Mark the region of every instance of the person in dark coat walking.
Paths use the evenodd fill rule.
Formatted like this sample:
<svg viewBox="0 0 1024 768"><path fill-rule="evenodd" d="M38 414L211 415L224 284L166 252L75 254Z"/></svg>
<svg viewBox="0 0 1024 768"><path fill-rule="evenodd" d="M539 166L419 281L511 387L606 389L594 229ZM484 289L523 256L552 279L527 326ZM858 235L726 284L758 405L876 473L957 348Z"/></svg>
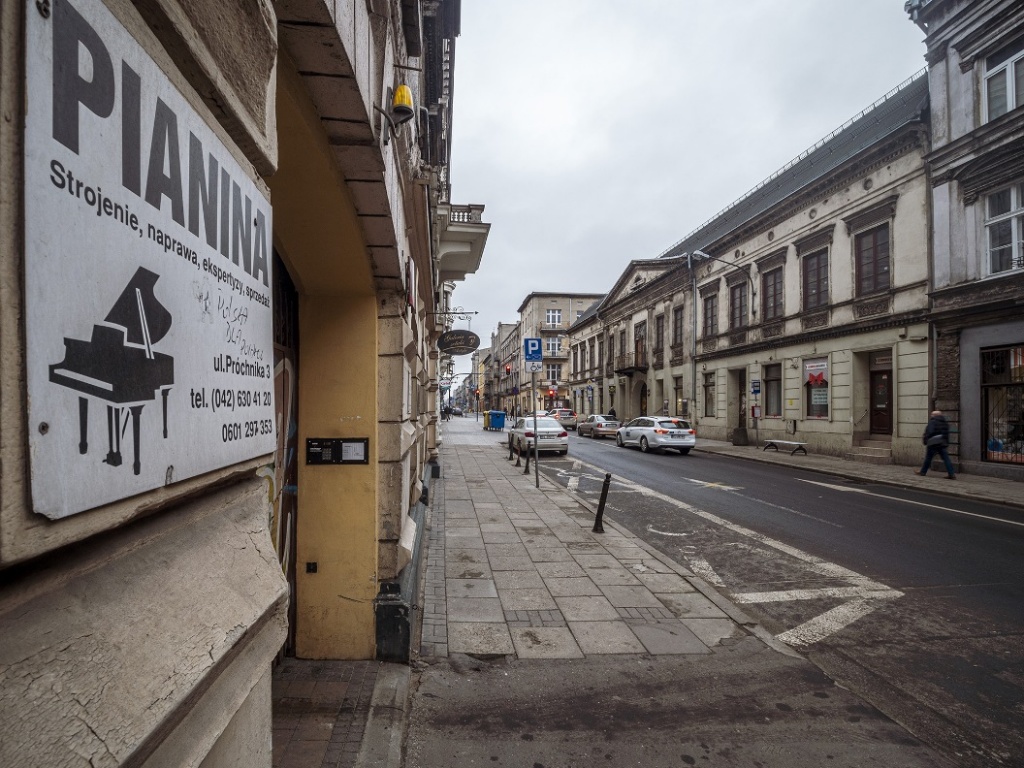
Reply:
<svg viewBox="0 0 1024 768"><path fill-rule="evenodd" d="M914 474L925 476L936 454L942 457L947 473L947 479L956 479L953 466L950 460L947 450L949 443L949 424L940 410L934 410L931 415L922 438L923 443L926 447L926 455L921 469Z"/></svg>

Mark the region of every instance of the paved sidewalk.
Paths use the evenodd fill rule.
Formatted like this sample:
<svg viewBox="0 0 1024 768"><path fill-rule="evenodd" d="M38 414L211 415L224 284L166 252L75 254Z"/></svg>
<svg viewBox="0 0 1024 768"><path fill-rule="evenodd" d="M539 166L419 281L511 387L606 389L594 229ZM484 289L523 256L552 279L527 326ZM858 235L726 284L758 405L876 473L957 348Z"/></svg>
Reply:
<svg viewBox="0 0 1024 768"><path fill-rule="evenodd" d="M593 533L594 513L542 477L538 491L533 471L528 475L507 458L507 432L488 431L470 416L442 423L442 460L443 494L434 494L425 585L421 655L425 658L458 654L567 659L605 654L704 655L725 638L757 632L765 642L775 642L738 609L690 571L657 552L640 539L606 519L603 533Z"/></svg>
<svg viewBox="0 0 1024 768"><path fill-rule="evenodd" d="M612 671L621 659L650 659L670 665L674 678L704 669L713 680L723 680L722 665L741 664L734 688L757 676L773 653L782 672L773 672L780 681L809 675L807 661L775 639L699 578L606 518L603 535L592 533L594 511L542 477L538 490L532 469L528 476L507 457L507 432L484 430L482 422L471 415L441 423L441 477L432 487L418 657L429 665L443 663L453 676L411 715L418 727L421 718L431 716L429 701L446 708L439 694L458 681L464 658L482 679L496 674L505 686L509 672L472 667L472 659L571 664L599 663ZM314 662L289 659L274 671L274 768L311 768L402 764L400 745L409 726L409 668L374 662ZM875 483L914 488L1024 507L1020 482L968 475L949 482L941 472L919 478L911 467L854 463L837 457L792 455L701 439L696 450L779 464ZM899 754L903 765L935 765L935 758L908 741L900 753L901 736L882 718L865 718L881 748L881 764ZM813 694L807 689L790 695L839 699L825 680L816 680ZM421 726L414 736L421 765L431 750L430 733ZM514 702L515 688L488 705ZM574 675L586 678L588 667L567 667ZM534 682L522 704L541 693ZM748 658L759 660L749 671L741 666ZM441 734L434 747L444 752L446 739ZM865 734L852 731L843 737L856 741ZM857 729L854 719L838 728ZM438 686L440 671L426 684ZM798 727L813 731L809 720Z"/></svg>

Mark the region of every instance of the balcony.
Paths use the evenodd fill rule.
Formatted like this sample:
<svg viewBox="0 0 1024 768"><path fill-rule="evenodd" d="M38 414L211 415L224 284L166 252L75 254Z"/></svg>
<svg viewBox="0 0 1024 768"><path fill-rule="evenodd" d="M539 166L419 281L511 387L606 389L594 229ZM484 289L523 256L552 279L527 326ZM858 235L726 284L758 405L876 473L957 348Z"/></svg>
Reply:
<svg viewBox="0 0 1024 768"><path fill-rule="evenodd" d="M460 205L442 204L437 207L436 228L438 236L438 247L437 258L439 269L439 277L441 281L461 281L479 269L490 226L482 221L483 205Z"/></svg>
<svg viewBox="0 0 1024 768"><path fill-rule="evenodd" d="M615 360L614 370L615 374L632 376L636 372L646 372L649 368L648 353L644 350L617 356Z"/></svg>
<svg viewBox="0 0 1024 768"><path fill-rule="evenodd" d="M564 333L568 328L568 323L564 322L551 323L547 322L543 322L539 324L539 331L543 333Z"/></svg>

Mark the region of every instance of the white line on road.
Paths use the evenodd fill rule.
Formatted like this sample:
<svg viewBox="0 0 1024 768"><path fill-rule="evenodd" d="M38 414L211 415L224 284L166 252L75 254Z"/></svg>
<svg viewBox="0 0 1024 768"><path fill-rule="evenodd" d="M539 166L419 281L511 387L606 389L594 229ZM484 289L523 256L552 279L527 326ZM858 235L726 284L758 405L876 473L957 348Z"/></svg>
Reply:
<svg viewBox="0 0 1024 768"><path fill-rule="evenodd" d="M844 492L852 492L898 502L964 515L1012 525L1024 528L1024 522L1013 521L1002 518L968 512L963 510L922 502L876 493L863 489L825 483L798 478L804 482Z"/></svg>
<svg viewBox="0 0 1024 768"><path fill-rule="evenodd" d="M706 559L695 555L687 555L687 564L694 573L705 581L720 589L727 589L724 583Z"/></svg>
<svg viewBox="0 0 1024 768"><path fill-rule="evenodd" d="M654 528L650 525L647 525L647 530L652 533L665 536L670 536L679 537L691 535L687 532L677 532L679 533L661 531Z"/></svg>
<svg viewBox="0 0 1024 768"><path fill-rule="evenodd" d="M766 592L733 594L735 602L757 604L775 602L785 602L829 598L876 598L893 599L903 596L903 593L893 589L876 590L857 587L825 587L827 588L788 590Z"/></svg>
<svg viewBox="0 0 1024 768"><path fill-rule="evenodd" d="M840 605L794 628L776 636L778 640L795 647L807 646L829 637L870 613L876 608L865 599L858 599Z"/></svg>

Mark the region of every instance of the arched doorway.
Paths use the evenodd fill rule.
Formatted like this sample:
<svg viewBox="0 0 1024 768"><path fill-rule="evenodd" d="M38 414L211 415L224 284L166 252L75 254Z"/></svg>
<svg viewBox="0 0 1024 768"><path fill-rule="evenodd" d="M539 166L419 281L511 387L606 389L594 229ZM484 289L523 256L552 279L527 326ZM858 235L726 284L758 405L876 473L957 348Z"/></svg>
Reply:
<svg viewBox="0 0 1024 768"><path fill-rule="evenodd" d="M644 416L648 415L648 388L645 382L641 385L640 394L640 404L639 415Z"/></svg>

